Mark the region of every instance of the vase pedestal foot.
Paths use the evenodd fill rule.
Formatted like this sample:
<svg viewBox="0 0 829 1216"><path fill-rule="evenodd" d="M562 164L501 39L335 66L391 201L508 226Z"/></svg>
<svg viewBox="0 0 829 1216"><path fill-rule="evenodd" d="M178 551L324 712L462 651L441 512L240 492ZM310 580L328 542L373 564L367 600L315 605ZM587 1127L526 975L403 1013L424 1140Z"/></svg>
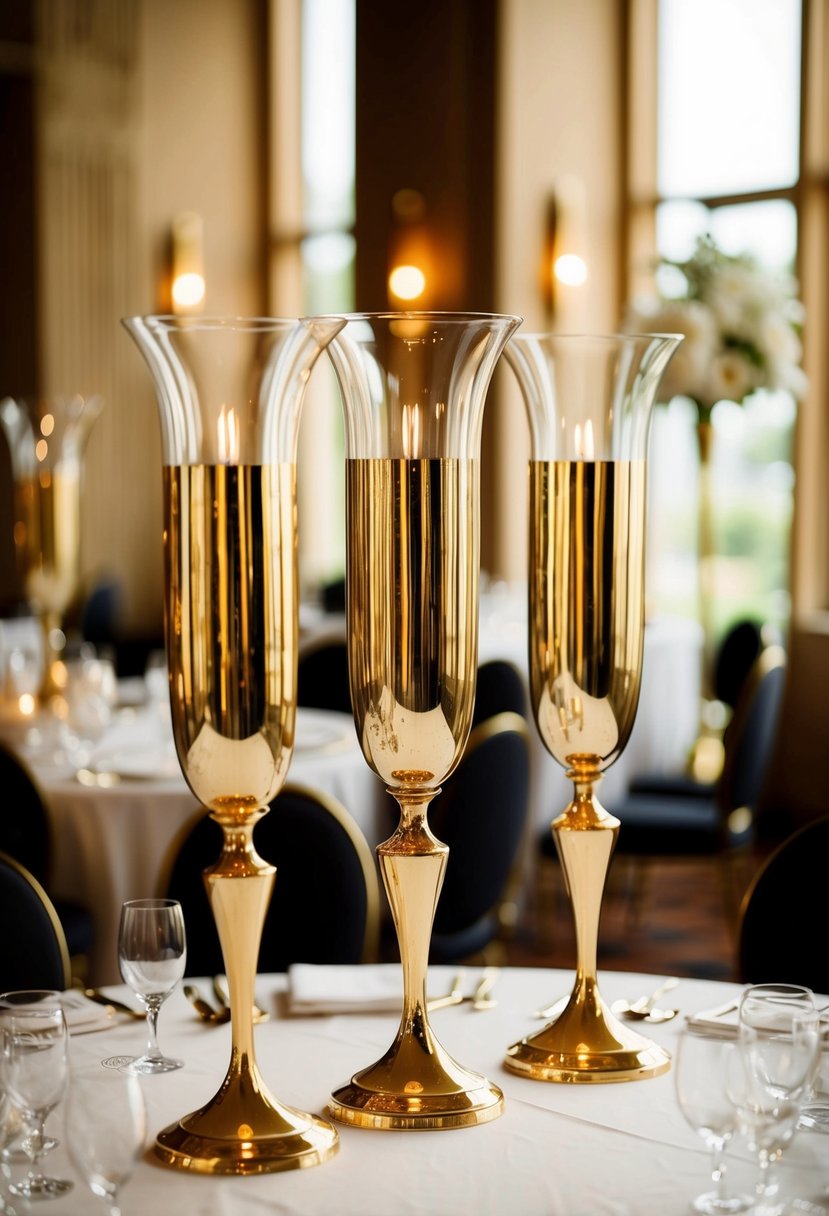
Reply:
<svg viewBox="0 0 829 1216"><path fill-rule="evenodd" d="M670 1069L671 1057L666 1050L622 1023L611 1013L595 989L585 994L577 987L563 1013L540 1031L525 1038L508 1049L504 1065L510 1071L535 1080L571 1083L606 1083L645 1079L659 1075Z"/></svg>

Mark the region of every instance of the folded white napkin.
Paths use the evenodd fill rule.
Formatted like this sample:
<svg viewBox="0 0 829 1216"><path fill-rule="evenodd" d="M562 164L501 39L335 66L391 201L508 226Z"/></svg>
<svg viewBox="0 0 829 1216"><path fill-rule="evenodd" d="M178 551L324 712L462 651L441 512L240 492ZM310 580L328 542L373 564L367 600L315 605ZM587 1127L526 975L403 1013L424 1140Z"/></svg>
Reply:
<svg viewBox="0 0 829 1216"><path fill-rule="evenodd" d="M313 1014L401 1012L403 993L402 970L399 964L385 964L354 966L295 964L289 968L288 1012L295 1014Z"/></svg>
<svg viewBox="0 0 829 1216"><path fill-rule="evenodd" d="M722 1037L737 1038L739 1023L739 1002L731 1000L721 1005L686 1017L686 1022L689 1027L702 1033L708 1033ZM824 1011L821 1018L821 1032L823 1040L829 1038L829 1019Z"/></svg>
<svg viewBox="0 0 829 1216"><path fill-rule="evenodd" d="M731 1000L721 1005L686 1017L686 1022L689 1027L703 1033L709 1033L723 1037L736 1037L738 1032L738 1019L739 1001Z"/></svg>
<svg viewBox="0 0 829 1216"><path fill-rule="evenodd" d="M115 1012L112 1008L92 1001L81 992L69 989L61 994L61 1002L69 1034L80 1034L105 1029L114 1024Z"/></svg>

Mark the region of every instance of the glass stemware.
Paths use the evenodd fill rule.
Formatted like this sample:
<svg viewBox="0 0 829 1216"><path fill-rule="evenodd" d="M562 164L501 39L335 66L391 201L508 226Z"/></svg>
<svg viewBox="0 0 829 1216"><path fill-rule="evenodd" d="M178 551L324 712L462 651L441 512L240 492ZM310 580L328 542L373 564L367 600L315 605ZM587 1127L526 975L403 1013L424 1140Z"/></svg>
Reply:
<svg viewBox="0 0 829 1216"><path fill-rule="evenodd" d="M120 974L147 1010L148 1043L145 1054L131 1062L129 1067L132 1072L151 1074L171 1071L184 1066L182 1061L164 1056L160 1050L157 1038L157 1024L160 1007L183 978L186 961L185 926L180 902L170 899L140 899L125 902L122 907L119 927L118 952Z"/></svg>
<svg viewBox="0 0 829 1216"><path fill-rule="evenodd" d="M179 765L191 791L222 830L222 851L216 863L205 870L205 882L223 953L231 1012L231 1059L219 1092L202 1108L184 1115L157 1135L154 1154L170 1168L213 1174L256 1174L311 1166L325 1161L338 1150L338 1133L329 1121L278 1102L257 1067L254 1048L254 985L262 929L275 878L275 867L259 856L254 843L254 828L284 784L292 755L295 725L299 595L296 466L299 425L306 386L321 351L343 324L339 318L307 319L148 316L124 319L152 374L161 421L164 501L164 614L171 717Z"/></svg>
<svg viewBox="0 0 829 1216"><path fill-rule="evenodd" d="M24 1143L30 1162L30 1168L25 1178L9 1185L10 1194L26 1200L57 1198L72 1189L72 1181L45 1176L38 1166L44 1154L44 1122L60 1101L65 1091L68 1071L68 1032L61 1006L44 1002L39 1005L0 1006L0 1033L2 1037L2 1075L9 1098L21 1113L30 1129Z"/></svg>
<svg viewBox="0 0 829 1216"><path fill-rule="evenodd" d="M57 990L47 989L17 990L0 993L0 1007L18 1008L23 1007L62 1006L61 995ZM29 1161L29 1155L23 1147L16 1147L14 1143L25 1135L25 1127L18 1117L15 1121L16 1133L10 1136L0 1152L0 1156L5 1161L12 1164L20 1164ZM58 1141L54 1137L44 1135L41 1147L43 1156L58 1147Z"/></svg>
<svg viewBox="0 0 829 1216"><path fill-rule="evenodd" d="M147 1134L147 1114L139 1077L130 1071L98 1068L73 1072L70 1077L67 1099L67 1145L72 1162L94 1195L106 1201L111 1216L121 1216L117 1201L121 1189L131 1176L143 1152Z"/></svg>
<svg viewBox="0 0 829 1216"><path fill-rule="evenodd" d="M698 1195L692 1202L693 1210L713 1216L719 1213L734 1213L744 1211L752 1205L752 1199L747 1195L727 1195L725 1151L737 1125L736 1111L730 1100L726 1082L728 1058L736 1050L733 1040L698 1033L687 1027L679 1036L674 1062L674 1080L678 1106L689 1125L703 1140L712 1153L711 1170L712 1190Z"/></svg>
<svg viewBox="0 0 829 1216"><path fill-rule="evenodd" d="M811 989L785 984L765 984L748 987L741 998L736 1059L728 1070L729 1093L737 1112L738 1125L759 1164L755 1206L751 1210L758 1216L782 1216L786 1213L807 1210L816 1212L822 1210L795 1199L790 1203L782 1198L775 1166L796 1133L802 1104L809 1092L818 1067L820 1047L820 1018Z"/></svg>
<svg viewBox="0 0 829 1216"><path fill-rule="evenodd" d="M43 637L43 669L39 696L42 704L63 691L63 681L57 666L65 644L63 618L78 587L80 576L81 488L84 452L91 428L104 406L101 396L72 395L22 399L0 399L0 429L4 432L10 451L14 486L15 544L18 562L28 600L41 625Z"/></svg>
<svg viewBox="0 0 829 1216"><path fill-rule="evenodd" d="M516 375L528 416L531 441L529 527L529 667L532 710L542 742L573 783L574 798L551 826L574 916L578 969L570 1001L552 1023L508 1048L506 1068L535 1080L571 1083L644 1079L668 1070L670 1054L617 1019L600 995L597 976L598 932L605 881L621 823L600 804L595 788L626 746L637 712L644 640L644 562L647 447L652 409L662 374L680 339L674 335L594 335L572 336L518 334L504 355Z"/></svg>
<svg viewBox="0 0 829 1216"><path fill-rule="evenodd" d="M459 1127L484 1122L501 1114L503 1099L499 1088L451 1059L428 1025L426 978L432 923L449 850L428 829L427 808L459 760L470 732L477 673L480 440L485 394L498 357L519 319L489 314L393 313L352 315L328 347L344 401L347 465L347 600L350 692L355 721L365 759L400 805L400 826L377 851L399 941L403 975L403 1010L396 1039L383 1058L334 1091L328 1108L335 1118L358 1127L403 1129Z"/></svg>

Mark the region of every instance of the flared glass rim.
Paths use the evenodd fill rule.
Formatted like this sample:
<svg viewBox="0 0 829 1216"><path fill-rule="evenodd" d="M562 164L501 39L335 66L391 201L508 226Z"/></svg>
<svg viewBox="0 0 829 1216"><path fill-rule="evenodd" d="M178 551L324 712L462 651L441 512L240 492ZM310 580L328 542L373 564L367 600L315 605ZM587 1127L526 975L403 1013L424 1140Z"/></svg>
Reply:
<svg viewBox="0 0 829 1216"><path fill-rule="evenodd" d="M642 331L630 332L594 333L586 331L574 332L522 331L514 335L513 340L536 340L602 342L610 344L624 341L651 340L655 339L681 341L687 336L683 333L675 332L655 332Z"/></svg>
<svg viewBox="0 0 829 1216"><path fill-rule="evenodd" d="M501 321L522 324L524 319L520 315L498 312L411 310L371 310L365 311L317 314L303 319L323 321L339 319L347 323L351 321L371 321L375 320L390 321L405 320L447 322Z"/></svg>
<svg viewBox="0 0 829 1216"><path fill-rule="evenodd" d="M187 316L172 314L139 314L126 316L121 319L123 324L136 323L151 324L155 327L172 331L177 330L228 330L235 329L253 332L267 332L278 328L291 327L318 319L311 316L303 317L246 316L232 315Z"/></svg>

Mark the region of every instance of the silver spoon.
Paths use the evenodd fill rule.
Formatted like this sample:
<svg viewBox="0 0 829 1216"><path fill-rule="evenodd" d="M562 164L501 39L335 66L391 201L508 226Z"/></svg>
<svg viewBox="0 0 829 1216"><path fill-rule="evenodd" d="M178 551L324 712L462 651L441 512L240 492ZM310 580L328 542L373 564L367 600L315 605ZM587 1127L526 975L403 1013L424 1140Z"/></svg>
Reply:
<svg viewBox="0 0 829 1216"><path fill-rule="evenodd" d="M678 986L679 980L675 977L671 977L658 986L652 993L638 998L632 1003L622 999L613 1002L610 1009L616 1014L630 1018L643 1020L650 1017L651 1013L655 1011L657 999L662 995ZM669 1012L671 1017L676 1016L678 1010L674 1010ZM664 1018L654 1018L651 1020L668 1020Z"/></svg>

